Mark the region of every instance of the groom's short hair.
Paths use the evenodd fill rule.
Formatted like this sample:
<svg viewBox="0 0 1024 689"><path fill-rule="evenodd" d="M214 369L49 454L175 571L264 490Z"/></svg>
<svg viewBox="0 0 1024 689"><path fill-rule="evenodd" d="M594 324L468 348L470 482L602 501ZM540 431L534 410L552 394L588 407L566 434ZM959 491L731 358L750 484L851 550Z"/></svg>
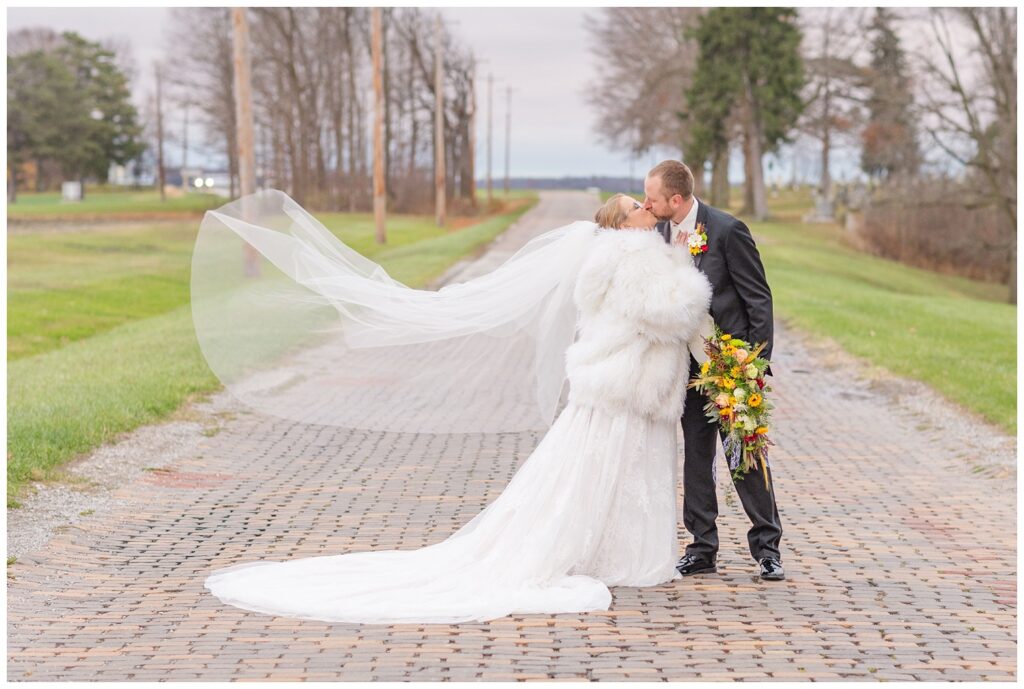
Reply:
<svg viewBox="0 0 1024 689"><path fill-rule="evenodd" d="M675 160L665 160L657 165L649 172L648 177L660 177L662 181L662 189L668 199L677 194L681 195L684 200L688 200L693 194L694 180L691 170L682 162Z"/></svg>

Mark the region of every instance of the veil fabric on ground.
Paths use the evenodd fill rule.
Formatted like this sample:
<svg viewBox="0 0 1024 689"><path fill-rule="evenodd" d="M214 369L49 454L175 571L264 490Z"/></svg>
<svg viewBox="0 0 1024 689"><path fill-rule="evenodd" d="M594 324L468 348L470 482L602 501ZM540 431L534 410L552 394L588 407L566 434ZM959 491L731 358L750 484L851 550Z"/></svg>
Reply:
<svg viewBox="0 0 1024 689"><path fill-rule="evenodd" d="M677 425L682 408L687 366L686 349L709 320L710 284L693 266L688 253L669 246L654 232L592 232L586 232L587 252L578 275L567 287L579 317L579 337L565 354L570 385L567 404L546 435L494 501L446 540L420 549L345 553L283 561L254 561L213 571L204 584L222 602L257 612L325 621L375 623L445 623L483 621L514 613L575 613L610 608L610 586L649 586L675 580Z"/></svg>
<svg viewBox="0 0 1024 689"><path fill-rule="evenodd" d="M190 282L193 321L200 348L212 371L233 395L262 412L307 423L396 432L471 433L546 429L552 422L565 383L565 352L574 338L576 314L571 297L572 283L595 225L586 221L570 224L537 236L492 273L435 291L412 289L390 277L382 267L349 247L282 191L266 190L242 198L204 215L194 250ZM501 408L480 405L480 400L500 392Z"/></svg>

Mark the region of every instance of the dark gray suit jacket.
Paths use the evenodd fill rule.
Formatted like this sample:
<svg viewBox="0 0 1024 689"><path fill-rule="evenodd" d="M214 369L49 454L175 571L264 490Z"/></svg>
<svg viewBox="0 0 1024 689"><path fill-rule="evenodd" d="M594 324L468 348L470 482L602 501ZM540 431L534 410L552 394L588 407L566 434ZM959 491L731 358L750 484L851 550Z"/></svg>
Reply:
<svg viewBox="0 0 1024 689"><path fill-rule="evenodd" d="M770 361L773 342L773 319L772 296L759 254L749 229L743 222L725 212L700 202L696 222L704 225L708 240L708 250L694 257L696 266L708 277L713 289L713 294L710 311L712 318L721 330L755 345L764 342L768 343L760 355ZM671 239L671 222L663 221L657 226L667 242ZM771 374L770 366L766 373Z"/></svg>

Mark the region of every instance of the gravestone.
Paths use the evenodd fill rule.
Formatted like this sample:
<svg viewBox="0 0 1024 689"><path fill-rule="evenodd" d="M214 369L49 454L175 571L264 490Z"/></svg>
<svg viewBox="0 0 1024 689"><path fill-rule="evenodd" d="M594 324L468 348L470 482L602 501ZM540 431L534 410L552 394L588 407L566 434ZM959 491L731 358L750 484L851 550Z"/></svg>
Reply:
<svg viewBox="0 0 1024 689"><path fill-rule="evenodd" d="M80 202L82 197L81 190L81 183L78 181L66 181L62 183L62 200L66 202Z"/></svg>

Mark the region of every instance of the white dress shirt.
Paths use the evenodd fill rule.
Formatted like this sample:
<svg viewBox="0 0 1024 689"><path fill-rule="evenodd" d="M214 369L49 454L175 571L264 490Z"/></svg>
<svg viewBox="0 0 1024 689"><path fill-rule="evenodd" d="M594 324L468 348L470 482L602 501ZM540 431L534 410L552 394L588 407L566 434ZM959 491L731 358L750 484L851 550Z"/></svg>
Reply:
<svg viewBox="0 0 1024 689"><path fill-rule="evenodd" d="M704 338L711 338L714 333L714 320L707 313L701 326L688 343L688 349L697 362L701 364L708 360L708 356L704 350ZM679 223L671 222L671 236L673 245L682 234L687 235L695 231L699 202L695 196L693 204L686 216ZM683 247L688 252L688 247ZM684 389L683 394L686 394Z"/></svg>
<svg viewBox="0 0 1024 689"><path fill-rule="evenodd" d="M687 215L678 223L671 222L671 240L674 245L681 233L688 234L694 231L699 203L696 197L694 197L692 206Z"/></svg>

